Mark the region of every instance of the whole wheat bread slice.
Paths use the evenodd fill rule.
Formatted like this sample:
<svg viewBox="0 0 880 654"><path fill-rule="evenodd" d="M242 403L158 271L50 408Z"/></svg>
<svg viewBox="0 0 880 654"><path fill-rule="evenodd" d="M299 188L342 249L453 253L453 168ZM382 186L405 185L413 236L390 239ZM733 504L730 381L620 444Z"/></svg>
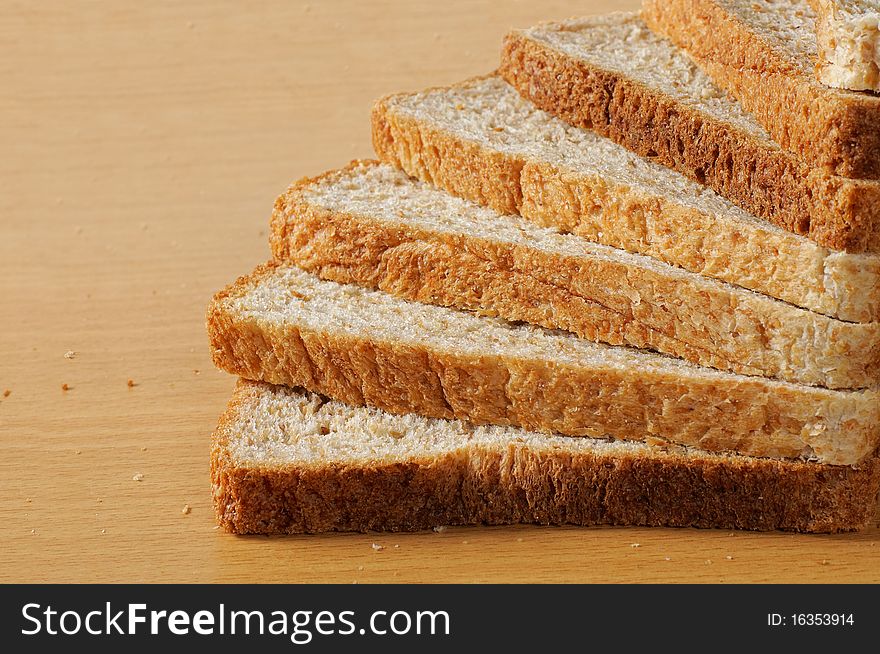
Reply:
<svg viewBox="0 0 880 654"><path fill-rule="evenodd" d="M666 36L689 53L716 83L734 95L779 144L815 166L826 168L839 175L856 178L880 178L880 96L826 87L816 78L817 44L814 16L807 0L643 0L643 15L651 28Z"/></svg>
<svg viewBox="0 0 880 654"><path fill-rule="evenodd" d="M817 68L818 79L826 85L840 89L880 91L880 2L876 0L808 0L816 15L815 20L818 53Z"/></svg>
<svg viewBox="0 0 880 654"><path fill-rule="evenodd" d="M748 211L829 248L853 252L880 251L880 182L848 179L809 166L803 159L781 148L738 104L728 99L686 55L668 41L653 34L636 14L614 14L549 24L510 33L505 40L500 71L503 77L533 103L577 126L593 129L638 153L674 169L711 188ZM795 123L788 115L783 124Z"/></svg>
<svg viewBox="0 0 880 654"><path fill-rule="evenodd" d="M641 443L551 436L508 427L474 427L462 422L388 414L371 408L353 407L299 390L240 380L214 434L211 463L214 505L219 523L232 533L251 534L420 530L445 525L526 523L589 525L601 524L822 532L850 531L864 526L873 516L880 479L880 464L872 458L859 469L766 459L708 454L683 448L652 447Z"/></svg>
<svg viewBox="0 0 880 654"><path fill-rule="evenodd" d="M571 332L594 341L652 349L716 368L836 388L876 387L880 373L880 323L861 324L844 322L656 261L543 228L514 215L504 215L413 180L385 163L355 162L343 169L298 182L276 201L271 238L273 253L325 279L377 288L406 299L459 308Z"/></svg>
<svg viewBox="0 0 880 654"><path fill-rule="evenodd" d="M711 451L733 451L751 455L813 459L822 463L849 465L862 461L876 449L880 432L880 394L876 391L836 391L717 371L668 357L633 349L602 345L568 334L408 301L375 290L323 280L296 267L272 264L260 267L215 296L208 310L207 326L215 364L223 370L249 379L305 388L351 404L372 406L395 413L416 413L429 417L466 419L474 423L508 425L575 436L613 436L620 439L658 438Z"/></svg>
<svg viewBox="0 0 880 654"><path fill-rule="evenodd" d="M599 243L650 256L697 273L723 280L843 320L859 322L880 321L880 255L836 252L751 215L701 185L661 165L649 161L591 131L575 127L535 107L501 79L489 76L419 93L397 94L381 99L373 108L373 142L380 158L404 170L408 174L506 214L517 213L537 223L573 233Z"/></svg>

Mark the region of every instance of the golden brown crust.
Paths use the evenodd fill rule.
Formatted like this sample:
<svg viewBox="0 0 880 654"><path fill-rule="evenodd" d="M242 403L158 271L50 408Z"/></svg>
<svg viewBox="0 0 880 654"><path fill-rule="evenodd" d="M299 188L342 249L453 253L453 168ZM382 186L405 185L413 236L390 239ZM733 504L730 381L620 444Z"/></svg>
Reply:
<svg viewBox="0 0 880 654"><path fill-rule="evenodd" d="M428 183L506 214L515 212L541 225L576 234L594 242L642 254L708 277L714 277L823 314L854 322L870 322L880 320L880 270L863 271L851 255L829 261L827 253L786 233L723 215L705 212L677 203L677 198L646 194L606 176L592 176L561 169L549 161L530 159L490 149L395 110L395 96L388 96L375 103L372 116L374 150L381 159Z"/></svg>
<svg viewBox="0 0 880 654"><path fill-rule="evenodd" d="M511 85L540 108L580 127L591 129L633 151L673 169L705 185L754 214L827 247L848 252L880 251L880 184L845 179L811 169L793 154L770 147L737 127L683 105L669 97L621 75L568 56L515 31L506 37L499 72Z"/></svg>
<svg viewBox="0 0 880 654"><path fill-rule="evenodd" d="M518 426L532 430L578 436L606 436L641 440L651 434L676 443L706 450L785 458L811 456L824 463L847 465L858 463L877 449L880 411L875 392L835 392L747 377L721 377L687 374L676 369L635 369L520 357L504 351L458 352L435 345L417 345L376 338L364 333L312 329L292 321L271 321L237 314L224 299L242 294L272 271L272 265L259 267L250 278L240 278L233 286L217 295L209 308L207 324L214 363L223 370L245 378L307 389L353 405L370 405L396 414L413 413L430 417L463 419L473 423Z"/></svg>
<svg viewBox="0 0 880 654"><path fill-rule="evenodd" d="M861 528L873 517L880 478L880 462L872 458L858 469L740 457L690 456L658 451L648 456L537 450L521 443L498 448L476 447L434 458L400 463L353 466L331 461L322 466L237 467L227 448L231 425L235 424L242 397L253 384L241 382L214 435L211 464L215 509L219 523L230 532L245 534L310 533L332 531L412 531L443 525L532 523L543 524L664 526L816 532L850 531Z"/></svg>
<svg viewBox="0 0 880 654"><path fill-rule="evenodd" d="M459 308L568 331L590 340L655 350L715 368L835 388L856 388L876 385L880 364L880 324L849 324L757 296L737 294L730 287L701 285L678 275L587 254L573 256L505 242L421 228L388 218L381 220L318 206L302 195L303 182L296 183L276 202L271 239L273 254L331 281L364 285L419 302ZM357 162L336 173L341 179L365 162Z"/></svg>
<svg viewBox="0 0 880 654"><path fill-rule="evenodd" d="M874 95L828 89L818 82L813 75L802 72L801 68L713 0L643 0L643 16L649 26L688 51L717 84L737 97L745 109L752 113L778 143L816 166L828 169L844 177L877 179L880 174L880 99Z"/></svg>

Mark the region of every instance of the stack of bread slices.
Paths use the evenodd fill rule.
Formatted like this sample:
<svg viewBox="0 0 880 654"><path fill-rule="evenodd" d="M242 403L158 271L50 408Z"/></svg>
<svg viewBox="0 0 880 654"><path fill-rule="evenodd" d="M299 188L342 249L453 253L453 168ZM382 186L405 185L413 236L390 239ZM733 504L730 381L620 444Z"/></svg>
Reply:
<svg viewBox="0 0 880 654"><path fill-rule="evenodd" d="M236 533L293 533L341 530L418 530L444 525L505 523L655 525L828 532L858 529L873 519L880 481L880 245L880 96L825 86L812 7L803 0L646 0L641 14L623 13L544 24L507 35L498 72L448 87L384 97L373 107L372 126L376 158L296 182L277 200L271 220L272 259L215 296L208 310L208 329L215 365L241 378L214 435L211 475L219 524Z"/></svg>

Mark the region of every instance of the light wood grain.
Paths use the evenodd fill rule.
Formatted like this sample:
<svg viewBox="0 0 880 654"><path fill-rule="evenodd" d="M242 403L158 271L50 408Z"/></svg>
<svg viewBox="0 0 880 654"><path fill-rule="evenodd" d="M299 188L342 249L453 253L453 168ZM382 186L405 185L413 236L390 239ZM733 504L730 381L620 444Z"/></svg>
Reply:
<svg viewBox="0 0 880 654"><path fill-rule="evenodd" d="M502 35L511 26L638 4L632 2L386 1L369 2L77 2L4 3L0 25L0 144L0 389L12 392L0 401L0 581L472 582L507 581L880 581L880 530L834 537L655 529L459 528L428 534L239 538L213 528L207 461L210 434L235 381L211 368L204 327L204 310L211 293L268 257L266 222L275 196L292 180L370 154L368 113L372 100L385 93L447 83L494 68Z"/></svg>

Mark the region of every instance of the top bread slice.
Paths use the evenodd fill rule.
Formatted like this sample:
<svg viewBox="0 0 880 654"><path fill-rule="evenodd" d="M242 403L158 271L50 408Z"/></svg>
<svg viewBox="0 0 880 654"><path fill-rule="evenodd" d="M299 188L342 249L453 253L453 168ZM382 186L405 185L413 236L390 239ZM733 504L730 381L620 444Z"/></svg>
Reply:
<svg viewBox="0 0 880 654"><path fill-rule="evenodd" d="M379 157L417 178L507 215L517 213L534 222L578 235L590 241L649 256L699 274L718 279L824 314L853 322L880 321L880 255L836 252L749 214L707 188L666 167L639 156L595 132L573 126L541 110L498 77L488 76L422 92L390 95L375 103L372 119L374 147Z"/></svg>
<svg viewBox="0 0 880 654"><path fill-rule="evenodd" d="M643 0L643 17L650 27L685 49L715 82L735 96L779 144L816 166L846 177L875 179L880 177L880 96L826 87L816 77L817 43L814 16L807 0Z"/></svg>
<svg viewBox="0 0 880 654"><path fill-rule="evenodd" d="M393 415L374 409L351 406L300 390L240 380L213 436L211 463L214 506L221 525L235 533L310 533L330 531L419 530L445 525L529 523L590 525L605 524L837 532L862 528L873 516L880 479L880 461L872 459L860 468L702 453L684 448L660 448L638 442L572 438L536 433L510 427L473 426L457 421Z"/></svg>
<svg viewBox="0 0 880 654"><path fill-rule="evenodd" d="M815 13L818 53L817 72L819 80L826 85L842 89L880 91L880 2L876 0L808 0Z"/></svg>
<svg viewBox="0 0 880 654"><path fill-rule="evenodd" d="M373 406L394 413L415 413L429 417L464 419L472 423L507 425L574 436L612 436L619 439L656 439L713 451L732 451L748 455L807 459L838 465L858 464L873 454L880 440L880 393L874 390L838 391L716 371L673 358L633 349L596 344L576 336L441 307L412 302L375 290L322 280L295 266L265 265L216 295L209 308L207 324L214 362L219 368L248 379L304 388L350 404Z"/></svg>
<svg viewBox="0 0 880 654"><path fill-rule="evenodd" d="M834 388L876 387L880 381L880 323L847 323L642 256L585 241L580 237L540 227L515 215L503 215L410 178L390 165L355 161L346 168L295 183L278 199L272 219L271 243L274 255L332 281L360 284L412 300L464 309L553 329L563 329L594 341L651 349L724 370Z"/></svg>
<svg viewBox="0 0 880 654"><path fill-rule="evenodd" d="M752 117L714 85L682 51L667 40L653 34L636 14L621 13L543 25L510 33L505 40L500 71L503 77L534 104L578 126L593 129L643 156L649 157L706 185L752 213L830 248L852 252L880 251L880 182L848 179L809 166L801 158L781 148Z"/></svg>

